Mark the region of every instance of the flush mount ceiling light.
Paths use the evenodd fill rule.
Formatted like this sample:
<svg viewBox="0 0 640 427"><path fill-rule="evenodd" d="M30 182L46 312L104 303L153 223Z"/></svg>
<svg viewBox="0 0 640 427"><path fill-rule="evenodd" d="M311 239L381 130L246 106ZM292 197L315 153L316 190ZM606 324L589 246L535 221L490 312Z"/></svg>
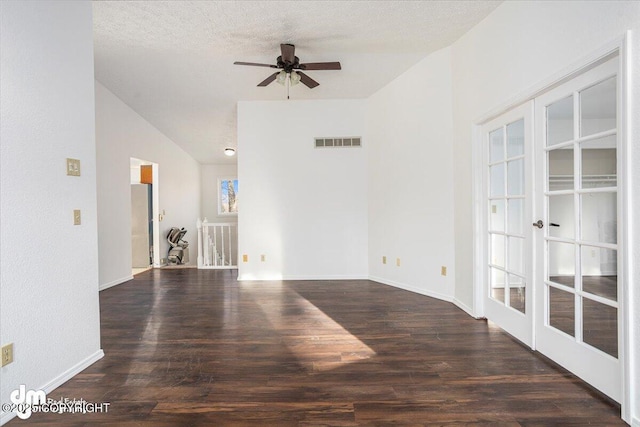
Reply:
<svg viewBox="0 0 640 427"><path fill-rule="evenodd" d="M235 149L230 147L228 147L224 149L224 153L225 155L230 157L235 155Z"/></svg>

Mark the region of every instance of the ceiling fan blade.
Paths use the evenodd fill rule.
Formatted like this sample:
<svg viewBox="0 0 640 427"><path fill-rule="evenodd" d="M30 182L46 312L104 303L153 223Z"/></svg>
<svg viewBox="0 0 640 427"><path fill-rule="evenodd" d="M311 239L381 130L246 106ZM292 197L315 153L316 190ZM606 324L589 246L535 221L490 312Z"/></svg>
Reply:
<svg viewBox="0 0 640 427"><path fill-rule="evenodd" d="M302 72L298 71L297 72L301 77L300 81L304 84L309 88L311 89L316 87L320 84L314 80L307 75Z"/></svg>
<svg viewBox="0 0 640 427"><path fill-rule="evenodd" d="M268 77L256 86L260 87L263 87L268 85L275 80L279 72L276 72Z"/></svg>
<svg viewBox="0 0 640 427"><path fill-rule="evenodd" d="M307 63L299 65L299 69L304 70L341 70L341 66L340 62L322 62L318 63Z"/></svg>
<svg viewBox="0 0 640 427"><path fill-rule="evenodd" d="M267 67L274 68L278 68L277 65L265 64L257 63L243 62L239 62L237 61L233 63L236 65L241 65L254 66Z"/></svg>
<svg viewBox="0 0 640 427"><path fill-rule="evenodd" d="M295 61L295 46L291 44L282 44L280 45L281 49L281 57L283 62L293 64Z"/></svg>

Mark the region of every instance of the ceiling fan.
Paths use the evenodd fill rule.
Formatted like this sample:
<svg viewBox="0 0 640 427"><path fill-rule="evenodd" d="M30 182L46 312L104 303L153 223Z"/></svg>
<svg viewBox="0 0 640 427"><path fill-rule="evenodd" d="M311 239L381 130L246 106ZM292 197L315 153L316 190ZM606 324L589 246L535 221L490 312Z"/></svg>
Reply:
<svg viewBox="0 0 640 427"><path fill-rule="evenodd" d="M295 46L291 44L280 44L281 55L276 58L277 65L245 62L234 62L235 65L243 65L265 67L273 68L281 70L271 75L257 85L259 87L264 87L275 81L281 84L285 84L288 79L291 86L301 82L311 89L318 86L318 82L314 80L301 70L341 70L341 62L300 63L298 58L295 54Z"/></svg>

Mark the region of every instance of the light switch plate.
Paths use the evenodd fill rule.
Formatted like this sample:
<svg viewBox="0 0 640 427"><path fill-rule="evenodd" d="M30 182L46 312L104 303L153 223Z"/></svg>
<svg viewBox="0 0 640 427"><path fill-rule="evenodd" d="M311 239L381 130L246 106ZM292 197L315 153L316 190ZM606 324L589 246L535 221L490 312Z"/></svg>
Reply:
<svg viewBox="0 0 640 427"><path fill-rule="evenodd" d="M441 269L441 274L442 276L446 276L447 274L447 268L446 266L442 266Z"/></svg>
<svg viewBox="0 0 640 427"><path fill-rule="evenodd" d="M384 256L382 258L382 263L385 264L387 263L387 258L388 257Z"/></svg>
<svg viewBox="0 0 640 427"><path fill-rule="evenodd" d="M73 212L74 221L74 225L81 225L81 210L77 209L76 208Z"/></svg>
<svg viewBox="0 0 640 427"><path fill-rule="evenodd" d="M247 254L243 254L242 257L242 259L244 263L248 262L248 256Z"/></svg>
<svg viewBox="0 0 640 427"><path fill-rule="evenodd" d="M78 159L67 158L66 160L67 164L67 175L70 176L79 176L81 175L80 166L80 160Z"/></svg>

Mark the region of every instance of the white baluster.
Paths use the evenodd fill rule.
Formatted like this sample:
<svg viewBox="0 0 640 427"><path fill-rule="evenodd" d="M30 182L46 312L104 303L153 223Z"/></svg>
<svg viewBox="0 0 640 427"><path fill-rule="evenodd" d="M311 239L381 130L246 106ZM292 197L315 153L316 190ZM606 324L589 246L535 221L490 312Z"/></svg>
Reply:
<svg viewBox="0 0 640 427"><path fill-rule="evenodd" d="M203 266L202 242L202 222L200 218L198 218L196 222L197 232L197 268L202 268Z"/></svg>
<svg viewBox="0 0 640 427"><path fill-rule="evenodd" d="M209 240L208 229L209 231L208 222L206 218L205 218L202 225L203 243L203 249L204 253L203 256L205 265L208 266L210 265L209 259L210 261L209 254L209 246L208 242Z"/></svg>
<svg viewBox="0 0 640 427"><path fill-rule="evenodd" d="M235 245L234 247L235 261L233 264L236 268L238 265L238 229L237 225L234 225L235 233Z"/></svg>
<svg viewBox="0 0 640 427"><path fill-rule="evenodd" d="M209 253L210 257L209 261L209 265L213 265L215 261L214 260L216 251L214 242L213 241L210 235L209 237L209 242L208 240L209 249Z"/></svg>
<svg viewBox="0 0 640 427"><path fill-rule="evenodd" d="M231 231L232 227L229 225L228 227L227 225L228 233L228 245L229 257L229 261L228 261L230 266L233 265L232 254L232 248L231 235Z"/></svg>
<svg viewBox="0 0 640 427"><path fill-rule="evenodd" d="M224 227L226 226L221 226L221 244L222 260L222 264L223 266L227 264L225 262L225 257L226 253L225 253L224 234Z"/></svg>
<svg viewBox="0 0 640 427"><path fill-rule="evenodd" d="M217 225L213 224L213 240L214 258L213 264L214 266L218 266L218 256L217 237Z"/></svg>

